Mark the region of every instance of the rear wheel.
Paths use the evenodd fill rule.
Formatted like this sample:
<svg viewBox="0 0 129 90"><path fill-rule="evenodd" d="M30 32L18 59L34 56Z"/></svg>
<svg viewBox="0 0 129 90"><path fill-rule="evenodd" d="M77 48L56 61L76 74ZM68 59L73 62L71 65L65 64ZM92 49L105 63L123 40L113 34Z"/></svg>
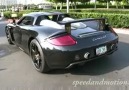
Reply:
<svg viewBox="0 0 129 90"><path fill-rule="evenodd" d="M13 43L11 39L11 35L8 28L7 30L6 28L6 36L9 44L13 45Z"/></svg>
<svg viewBox="0 0 129 90"><path fill-rule="evenodd" d="M44 73L49 71L50 70L44 58L44 55L41 47L37 40L35 40L35 39L31 41L30 46L30 53L32 60L32 62L37 71Z"/></svg>

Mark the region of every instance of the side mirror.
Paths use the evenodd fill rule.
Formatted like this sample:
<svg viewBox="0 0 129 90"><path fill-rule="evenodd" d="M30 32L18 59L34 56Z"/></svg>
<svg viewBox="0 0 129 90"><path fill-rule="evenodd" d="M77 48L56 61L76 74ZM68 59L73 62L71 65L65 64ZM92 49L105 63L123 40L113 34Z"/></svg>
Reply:
<svg viewBox="0 0 129 90"><path fill-rule="evenodd" d="M12 23L16 24L14 23L16 23L15 19L12 19Z"/></svg>
<svg viewBox="0 0 129 90"><path fill-rule="evenodd" d="M15 24L16 23L15 19L8 19L8 23L13 24Z"/></svg>

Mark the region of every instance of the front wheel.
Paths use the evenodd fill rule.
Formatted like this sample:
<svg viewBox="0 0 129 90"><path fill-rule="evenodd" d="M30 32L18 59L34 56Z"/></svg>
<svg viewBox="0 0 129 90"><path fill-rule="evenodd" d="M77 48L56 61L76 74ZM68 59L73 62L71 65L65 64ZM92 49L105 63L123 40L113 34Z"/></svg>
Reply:
<svg viewBox="0 0 129 90"><path fill-rule="evenodd" d="M9 31L9 29L5 29L7 30L4 32L6 32L6 36L9 44L13 45L12 38L11 40L11 35Z"/></svg>
<svg viewBox="0 0 129 90"><path fill-rule="evenodd" d="M31 41L30 46L30 55L32 59L32 62L37 71L44 73L49 71L50 70L44 58L44 55L42 49L40 45L36 39L35 39Z"/></svg>

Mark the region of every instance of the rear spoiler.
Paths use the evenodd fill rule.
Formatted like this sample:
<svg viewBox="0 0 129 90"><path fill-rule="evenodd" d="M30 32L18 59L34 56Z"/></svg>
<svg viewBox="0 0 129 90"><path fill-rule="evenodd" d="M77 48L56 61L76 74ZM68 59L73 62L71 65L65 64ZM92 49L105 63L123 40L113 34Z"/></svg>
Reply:
<svg viewBox="0 0 129 90"><path fill-rule="evenodd" d="M62 21L58 22L58 24L63 25L65 25L65 29L67 33L71 33L71 24L74 23L80 22L93 21L99 21L100 22L99 25L99 30L104 30L105 28L105 20L107 19L103 18L100 18L96 19L81 19L69 21Z"/></svg>

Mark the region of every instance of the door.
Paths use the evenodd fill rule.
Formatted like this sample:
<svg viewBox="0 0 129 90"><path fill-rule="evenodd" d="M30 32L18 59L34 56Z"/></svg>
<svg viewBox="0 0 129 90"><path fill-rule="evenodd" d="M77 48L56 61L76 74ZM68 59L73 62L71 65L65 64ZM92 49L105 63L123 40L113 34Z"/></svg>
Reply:
<svg viewBox="0 0 129 90"><path fill-rule="evenodd" d="M34 18L30 16L26 16L24 17L20 20L19 20L15 26L14 30L13 31L15 43L16 45L21 46L22 42L22 36L25 36L23 35L26 30L26 27L32 25L33 23Z"/></svg>

